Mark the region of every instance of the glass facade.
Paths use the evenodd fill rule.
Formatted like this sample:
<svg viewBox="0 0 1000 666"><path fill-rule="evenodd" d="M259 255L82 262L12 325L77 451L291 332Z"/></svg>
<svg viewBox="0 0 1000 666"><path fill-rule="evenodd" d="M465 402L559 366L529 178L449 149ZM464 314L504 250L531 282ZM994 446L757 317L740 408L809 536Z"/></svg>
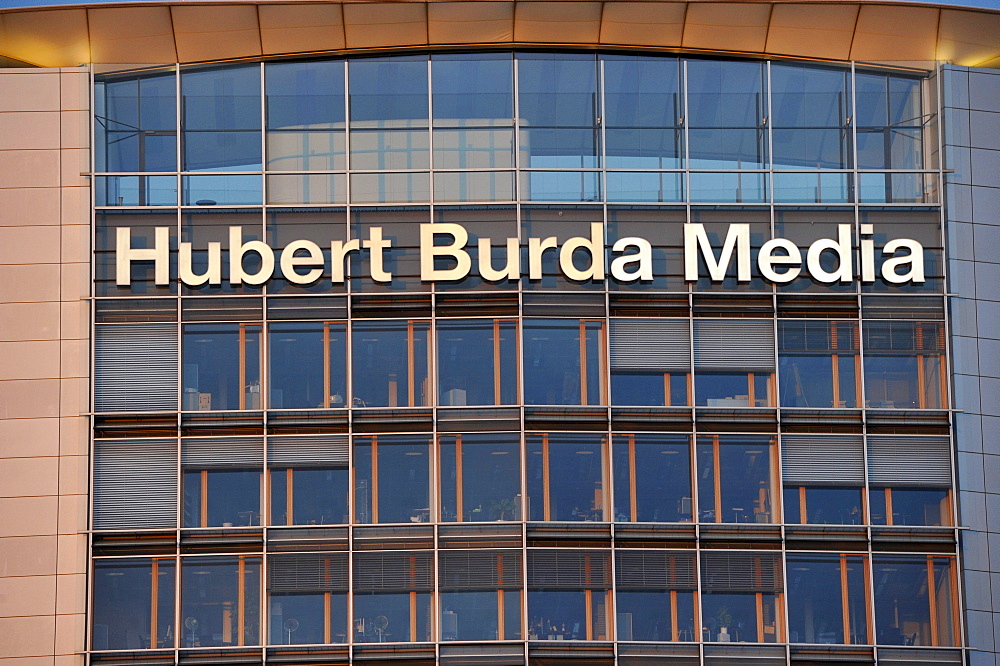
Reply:
<svg viewBox="0 0 1000 666"><path fill-rule="evenodd" d="M95 82L93 527L90 645L93 660L154 657L203 663L340 663L407 659L419 664L912 663L960 655L959 584L942 237L933 83L913 74L805 63L553 51L425 54L240 63L100 75ZM751 274L739 275L734 261L714 280L703 257L697 280L684 277L685 227L701 225L714 248L722 247L732 224L746 225ZM459 224L467 230L471 271L457 280L423 280L421 225ZM795 281L768 280L757 260L770 240L785 237L801 248L835 238L847 228L846 253L827 248ZM921 241L927 280L902 284L884 278L887 257L875 251L872 280L860 280L864 254L900 236ZM616 257L616 242L647 238L652 276L572 279ZM115 254L124 227L135 250L169 244L166 285L149 261L131 262L129 286L120 285ZM301 239L317 244L283 253L274 277L254 242L280 248ZM580 238L601 245L592 254L546 250ZM825 280L847 257L854 257L853 280ZM431 267L446 271L455 263L438 256Z"/></svg>

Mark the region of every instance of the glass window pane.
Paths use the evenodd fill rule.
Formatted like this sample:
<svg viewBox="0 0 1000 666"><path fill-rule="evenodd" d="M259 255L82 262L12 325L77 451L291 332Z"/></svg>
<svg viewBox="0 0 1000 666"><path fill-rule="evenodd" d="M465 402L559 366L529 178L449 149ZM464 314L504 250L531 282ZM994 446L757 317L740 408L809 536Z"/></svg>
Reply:
<svg viewBox="0 0 1000 666"><path fill-rule="evenodd" d="M269 327L269 352L270 374L269 407L273 409L304 408L334 408L347 406L346 367L347 346L346 335L346 324L337 322L290 322L286 323L272 323Z"/></svg>
<svg viewBox="0 0 1000 666"><path fill-rule="evenodd" d="M261 120L260 65L252 65L200 70L182 71L182 126L184 130L184 170L259 170L261 166Z"/></svg>
<svg viewBox="0 0 1000 666"><path fill-rule="evenodd" d="M355 521L361 523L418 523L430 521L430 457L431 451L429 438L418 436L375 436L369 437L356 437L354 442L355 460Z"/></svg>
<svg viewBox="0 0 1000 666"><path fill-rule="evenodd" d="M743 128L759 127L766 115L766 104L763 92L763 67L762 63L706 60L687 60L688 97L688 125L693 128Z"/></svg>
<svg viewBox="0 0 1000 666"><path fill-rule="evenodd" d="M698 506L701 522L718 523L778 523L772 496L775 473L774 447L771 438L754 436L719 435L699 437L697 447L698 481Z"/></svg>
<svg viewBox="0 0 1000 666"><path fill-rule="evenodd" d="M954 558L943 556L874 555L872 560L876 632L876 642L881 645L950 646L956 642L955 592L952 587Z"/></svg>
<svg viewBox="0 0 1000 666"><path fill-rule="evenodd" d="M241 324L188 324L183 327L182 355L183 361L183 410L245 410L262 408L260 388L261 368L260 339L261 325Z"/></svg>
<svg viewBox="0 0 1000 666"><path fill-rule="evenodd" d="M605 132L607 167L613 169L675 169L682 167L683 133L680 129L633 128L624 129L607 128Z"/></svg>
<svg viewBox="0 0 1000 666"><path fill-rule="evenodd" d="M374 407L423 406L431 403L429 376L429 363L432 357L428 322L418 321L376 322L354 321L353 326L353 407Z"/></svg>
<svg viewBox="0 0 1000 666"><path fill-rule="evenodd" d="M849 70L819 68L772 63L770 74L772 123L774 127L789 128L817 128L821 127L836 128L843 127L851 113L851 103L848 86Z"/></svg>
<svg viewBox="0 0 1000 666"><path fill-rule="evenodd" d="M679 61L674 58L635 56L603 56L605 108L605 126L610 127L635 127L672 128L677 126L683 107L680 97L680 72Z"/></svg>
<svg viewBox="0 0 1000 666"><path fill-rule="evenodd" d="M92 644L93 650L117 650L174 647L174 635L175 562L171 559L130 559L95 560L93 579Z"/></svg>
<svg viewBox="0 0 1000 666"><path fill-rule="evenodd" d="M354 59L349 62L350 120L352 128L361 127L385 128L392 127L428 127L427 56L398 56L382 58Z"/></svg>
<svg viewBox="0 0 1000 666"><path fill-rule="evenodd" d="M98 81L95 85L95 137L98 148L95 153L97 171L172 171L176 169L176 81L174 72L169 72L115 80Z"/></svg>
<svg viewBox="0 0 1000 666"><path fill-rule="evenodd" d="M183 205L197 205L201 206L222 205L260 205L262 201L262 180L260 175L209 175L204 176L183 176Z"/></svg>
<svg viewBox="0 0 1000 666"><path fill-rule="evenodd" d="M487 172L439 172L434 174L434 201L439 202L509 202L514 200L514 171L489 171Z"/></svg>
<svg viewBox="0 0 1000 666"><path fill-rule="evenodd" d="M182 647L222 647L259 645L260 638L260 557L190 557L182 563L181 624L178 628Z"/></svg>
<svg viewBox="0 0 1000 666"><path fill-rule="evenodd" d="M856 323L791 320L779 320L778 341L780 404L785 407L831 407L850 408L857 407L860 393L858 328Z"/></svg>
<svg viewBox="0 0 1000 666"><path fill-rule="evenodd" d="M605 487L607 450L605 450L606 438L599 435L578 433L574 434L554 433L527 436L527 466L529 509L528 520L561 521L606 521Z"/></svg>
<svg viewBox="0 0 1000 666"><path fill-rule="evenodd" d="M512 125L513 121L513 60L510 54L438 54L431 57L432 67L434 127L461 127L494 126L500 124Z"/></svg>
<svg viewBox="0 0 1000 666"><path fill-rule="evenodd" d="M439 436L441 474L441 521L463 522L521 520L522 498L521 494L520 439L516 433L472 434Z"/></svg>
<svg viewBox="0 0 1000 666"><path fill-rule="evenodd" d="M939 409L944 408L947 393L944 376L944 335L941 323L891 322L869 322L864 328L865 352L864 364L866 401L868 407Z"/></svg>
<svg viewBox="0 0 1000 666"><path fill-rule="evenodd" d="M296 129L310 130L343 128L345 119L344 63L341 59L304 62L274 62L265 64L267 111L267 126L269 130Z"/></svg>
<svg viewBox="0 0 1000 666"><path fill-rule="evenodd" d="M594 127L598 112L596 58L592 55L518 53L519 98L521 125L535 127Z"/></svg>
<svg viewBox="0 0 1000 666"><path fill-rule="evenodd" d="M600 172L549 171L532 171L521 173L520 186L521 190L520 199L541 202L552 201L565 202L589 202L601 200L600 189Z"/></svg>
<svg viewBox="0 0 1000 666"><path fill-rule="evenodd" d="M526 404L555 405L593 405L606 403L601 366L604 353L604 327L602 322L570 319L525 319L524 324L524 400Z"/></svg>
<svg viewBox="0 0 1000 666"><path fill-rule="evenodd" d="M517 326L514 320L469 319L465 320L439 320L437 334L438 346L439 405L493 405L516 404L518 400L517 371Z"/></svg>
<svg viewBox="0 0 1000 666"><path fill-rule="evenodd" d="M787 557L788 578L789 640L795 643L828 644L870 644L868 624L868 607L866 585L868 563L866 557L841 555L808 555L789 553Z"/></svg>
<svg viewBox="0 0 1000 666"><path fill-rule="evenodd" d="M743 129L739 128L705 129L690 128L688 132L690 163L691 168L706 169L760 169L766 167L766 132L762 129ZM730 197L718 200L723 201L741 201Z"/></svg>
<svg viewBox="0 0 1000 666"><path fill-rule="evenodd" d="M269 615L271 644L282 645L337 643L345 643L347 628L347 593L321 592L275 593L271 592L270 597Z"/></svg>
<svg viewBox="0 0 1000 666"><path fill-rule="evenodd" d="M95 186L95 206L176 206L178 202L177 197L177 180L174 175L167 176L97 176Z"/></svg>
<svg viewBox="0 0 1000 666"><path fill-rule="evenodd" d="M691 485L690 439L683 435L642 434L614 435L614 440L615 520L625 522L687 522L692 520L693 508Z"/></svg>

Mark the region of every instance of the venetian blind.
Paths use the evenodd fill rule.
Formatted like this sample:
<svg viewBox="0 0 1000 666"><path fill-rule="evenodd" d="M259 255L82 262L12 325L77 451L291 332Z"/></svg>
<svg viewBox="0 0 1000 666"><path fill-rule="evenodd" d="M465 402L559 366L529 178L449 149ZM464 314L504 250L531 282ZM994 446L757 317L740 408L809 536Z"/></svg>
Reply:
<svg viewBox="0 0 1000 666"><path fill-rule="evenodd" d="M145 528L175 528L177 524L177 441L173 439L155 440L95 441L94 480L94 529Z"/></svg>
<svg viewBox="0 0 1000 666"><path fill-rule="evenodd" d="M269 556L269 589L273 592L339 592L348 590L348 557L346 553L309 553L307 554L277 554Z"/></svg>
<svg viewBox="0 0 1000 666"><path fill-rule="evenodd" d="M697 588L694 553L649 550L618 550L616 554L616 584L619 589L690 590Z"/></svg>
<svg viewBox="0 0 1000 666"><path fill-rule="evenodd" d="M706 551L701 553L701 581L703 590L713 592L780 592L783 588L783 576L780 553L768 552L746 552L726 551L710 552Z"/></svg>
<svg viewBox="0 0 1000 666"><path fill-rule="evenodd" d="M856 485L860 486L864 484L864 461L863 442L860 437L783 436L781 442L782 475L784 484L801 485Z"/></svg>
<svg viewBox="0 0 1000 666"><path fill-rule="evenodd" d="M367 552L355 553L353 576L355 591L429 591L433 588L432 553L424 551L417 552Z"/></svg>
<svg viewBox="0 0 1000 666"><path fill-rule="evenodd" d="M690 367L690 333L687 321L656 319L613 319L610 325L610 349L612 370L632 371L636 370L673 371L688 371Z"/></svg>
<svg viewBox="0 0 1000 666"><path fill-rule="evenodd" d="M182 467L200 469L236 467L243 468L263 468L263 441L259 438L186 438L182 440Z"/></svg>
<svg viewBox="0 0 1000 666"><path fill-rule="evenodd" d="M761 371L772 372L775 367L775 335L772 321L746 320L701 320L694 323L695 363L696 370L711 371Z"/></svg>
<svg viewBox="0 0 1000 666"><path fill-rule="evenodd" d="M463 549L453 551L440 551L439 556L439 586L443 590L501 589L520 588L522 584L521 555L520 551L488 550L467 551Z"/></svg>
<svg viewBox="0 0 1000 666"><path fill-rule="evenodd" d="M95 410L99 412L163 411L176 411L178 404L178 333L176 325L134 325L117 324L97 326L95 332Z"/></svg>
<svg viewBox="0 0 1000 666"><path fill-rule="evenodd" d="M349 439L345 436L334 436L332 437L273 437L268 440L268 463L269 467L298 466L348 465Z"/></svg>
<svg viewBox="0 0 1000 666"><path fill-rule="evenodd" d="M952 482L951 457L951 444L947 438L937 437L894 437L870 437L868 441L868 454L869 482L873 485L902 485L940 487L950 487Z"/></svg>
<svg viewBox="0 0 1000 666"><path fill-rule="evenodd" d="M572 589L601 588L611 588L610 568L610 559L606 551L550 550L529 550L528 559L528 585L537 588Z"/></svg>

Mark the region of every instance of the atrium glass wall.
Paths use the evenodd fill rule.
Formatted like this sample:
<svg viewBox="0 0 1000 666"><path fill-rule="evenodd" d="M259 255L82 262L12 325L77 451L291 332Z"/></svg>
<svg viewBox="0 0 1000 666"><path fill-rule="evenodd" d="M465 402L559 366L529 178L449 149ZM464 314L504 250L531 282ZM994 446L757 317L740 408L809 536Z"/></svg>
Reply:
<svg viewBox="0 0 1000 666"><path fill-rule="evenodd" d="M302 58L96 75L94 168L93 431L90 652L93 664L154 656L165 663L468 664L810 664L817 653L831 663L961 662L956 502L945 287L933 82L914 72L882 72L857 64L730 60L701 56L537 50ZM900 237L920 241L925 280L899 283L902 256L883 249ZM685 233L699 227L712 248L696 256L697 279L685 276ZM468 232L463 252L427 258L429 243L444 251L451 224ZM119 277L118 248L127 239L134 251L159 251L160 260L136 258ZM802 265L776 262L773 272L801 271L783 282L762 270L767 258L786 259L798 247ZM429 272L465 266L457 279L423 279Z"/></svg>

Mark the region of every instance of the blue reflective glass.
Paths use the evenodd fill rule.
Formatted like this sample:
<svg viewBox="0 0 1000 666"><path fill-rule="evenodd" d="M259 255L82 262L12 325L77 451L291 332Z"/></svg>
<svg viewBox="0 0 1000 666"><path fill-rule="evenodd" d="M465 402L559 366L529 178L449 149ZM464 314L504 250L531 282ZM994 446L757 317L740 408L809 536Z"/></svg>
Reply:
<svg viewBox="0 0 1000 666"><path fill-rule="evenodd" d="M684 200L683 181L683 173L675 172L662 173L638 172L610 172L606 174L607 201L612 202L680 202Z"/></svg>
<svg viewBox="0 0 1000 666"><path fill-rule="evenodd" d="M766 102L763 86L763 67L762 63L706 60L688 60L687 65L688 95L688 126L693 128L740 127L759 127L766 115Z"/></svg>
<svg viewBox="0 0 1000 666"><path fill-rule="evenodd" d="M161 559L130 558L95 561L93 575L92 650L114 650L174 647L174 614L175 564L173 560Z"/></svg>
<svg viewBox="0 0 1000 666"><path fill-rule="evenodd" d="M701 129L690 128L688 134L690 167L701 169L760 169L766 165L766 132L762 129L745 128Z"/></svg>
<svg viewBox="0 0 1000 666"><path fill-rule="evenodd" d="M181 76L182 106L182 125L185 130L259 130L261 124L260 85L260 65L247 65L199 70L184 70Z"/></svg>
<svg viewBox="0 0 1000 666"><path fill-rule="evenodd" d="M683 114L683 104L680 93L680 76L679 61L674 58L665 58L634 56L605 56L604 61L604 91L605 99L604 124L608 127L628 127L671 128L678 126L678 120Z"/></svg>
<svg viewBox="0 0 1000 666"><path fill-rule="evenodd" d="M635 128L618 129L609 127L605 131L606 167L614 169L628 168L633 169L662 169L679 168L683 161L683 131L678 129Z"/></svg>
<svg viewBox="0 0 1000 666"><path fill-rule="evenodd" d="M311 129L344 127L345 116L344 62L339 60L325 60L316 62L267 63L265 67L267 124L268 130L283 129Z"/></svg>
<svg viewBox="0 0 1000 666"><path fill-rule="evenodd" d="M821 172L807 173L793 172L779 173L773 173L774 201L778 203L850 203L853 199L853 192L849 185L852 175L845 173L825 173Z"/></svg>
<svg viewBox="0 0 1000 666"><path fill-rule="evenodd" d="M541 127L594 127L598 114L597 75L596 58L591 55L559 54L518 54L519 101L519 114L522 126Z"/></svg>
<svg viewBox="0 0 1000 666"><path fill-rule="evenodd" d="M767 201L767 174L761 173L755 173L691 172L690 177L690 201L694 202L717 203L762 203Z"/></svg>
<svg viewBox="0 0 1000 666"><path fill-rule="evenodd" d="M97 171L171 171L176 169L176 113L175 76L169 73L122 80L98 82L95 87L95 135L98 148L95 153Z"/></svg>
<svg viewBox="0 0 1000 666"><path fill-rule="evenodd" d="M183 176L183 205L262 205L262 179L260 175L246 174L220 175Z"/></svg>
<svg viewBox="0 0 1000 666"><path fill-rule="evenodd" d="M184 169L189 171L204 170L259 170L261 166L261 125L260 66L252 65L215 69L186 71L182 73L182 126L184 130Z"/></svg>
<svg viewBox="0 0 1000 666"><path fill-rule="evenodd" d="M521 187L520 198L524 200L537 201L556 201L583 202L600 201L600 172L548 171L531 171L521 173Z"/></svg>
<svg viewBox="0 0 1000 666"><path fill-rule="evenodd" d="M358 59L349 61L350 120L352 127L359 124L370 127L403 126L427 126L428 111L427 72L427 56L399 56L386 58Z"/></svg>
<svg viewBox="0 0 1000 666"><path fill-rule="evenodd" d="M511 54L441 54L432 56L432 78L433 114L435 126L454 126L459 125L468 127L512 123L513 115L513 60Z"/></svg>
<svg viewBox="0 0 1000 666"><path fill-rule="evenodd" d="M95 205L100 206L177 206L177 178L173 174L164 176L117 176L97 177L95 185Z"/></svg>
<svg viewBox="0 0 1000 666"><path fill-rule="evenodd" d="M830 69L779 64L771 65L771 122L774 127L816 128L825 127L844 127L851 113L851 103L848 87L849 70Z"/></svg>

